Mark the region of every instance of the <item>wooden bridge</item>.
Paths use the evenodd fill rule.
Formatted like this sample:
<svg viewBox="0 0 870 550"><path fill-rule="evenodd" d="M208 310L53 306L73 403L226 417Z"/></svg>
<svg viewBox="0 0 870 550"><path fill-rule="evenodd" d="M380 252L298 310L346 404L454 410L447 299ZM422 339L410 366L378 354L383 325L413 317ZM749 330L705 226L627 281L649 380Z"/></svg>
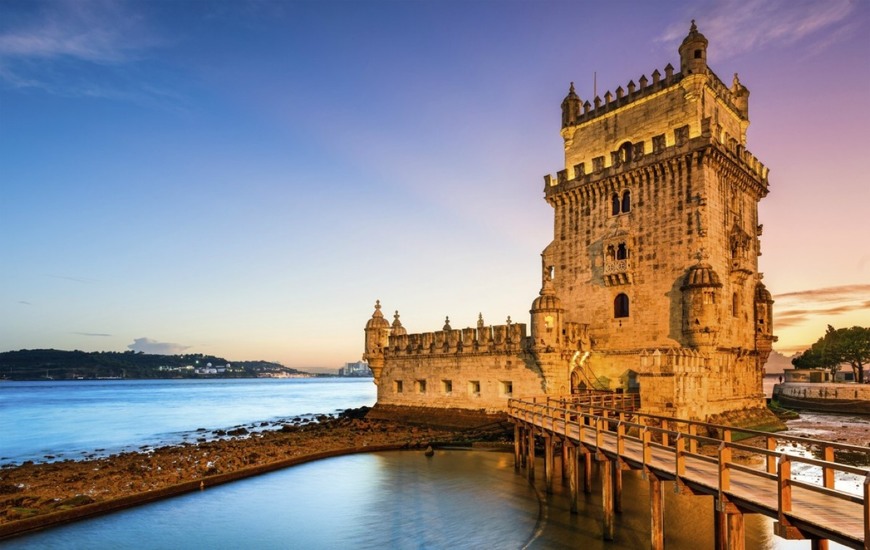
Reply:
<svg viewBox="0 0 870 550"><path fill-rule="evenodd" d="M836 461L837 453L855 453L866 458L869 449L857 446L639 413L638 394L589 393L577 396L510 399L508 412L515 426L515 467L526 469L530 480L535 480L535 437L542 438L544 451L544 475L547 492L552 492L555 457L561 449L562 471L568 477L572 513L577 511L582 471L583 491L591 493L592 461L598 461L602 478L603 530L605 540L615 539L614 513L621 512L622 470L640 469L650 485L651 549L664 549L664 503L661 482L674 481L679 491L714 496L716 550L741 550L745 548L744 513L759 513L774 518L774 532L785 539L809 539L813 549L827 550L829 539L858 550L868 549L866 541L870 541L870 470ZM835 488L837 472L857 475L863 480L863 496ZM792 465L796 463L814 466L821 472L820 484L792 477ZM820 458L800 456L777 450L791 444L816 450Z"/></svg>

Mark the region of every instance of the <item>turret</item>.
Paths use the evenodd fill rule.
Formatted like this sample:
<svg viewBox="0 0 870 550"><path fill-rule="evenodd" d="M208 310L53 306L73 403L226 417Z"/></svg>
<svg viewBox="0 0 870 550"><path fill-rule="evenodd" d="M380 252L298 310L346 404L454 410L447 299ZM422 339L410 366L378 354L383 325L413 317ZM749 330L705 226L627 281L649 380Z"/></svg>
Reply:
<svg viewBox="0 0 870 550"><path fill-rule="evenodd" d="M748 112L749 90L740 83L737 72L734 76L731 90L733 98L733 102L743 118L749 120Z"/></svg>
<svg viewBox="0 0 870 550"><path fill-rule="evenodd" d="M575 124L581 112L581 100L575 91L573 82L571 82L568 95L566 96L561 105L562 111L562 128Z"/></svg>
<svg viewBox="0 0 870 550"><path fill-rule="evenodd" d="M722 284L719 277L710 265L705 263L700 263L691 267L686 274L681 290L683 295L683 335L687 346L694 348L711 348L716 345L720 328L719 317L719 307Z"/></svg>
<svg viewBox="0 0 870 550"><path fill-rule="evenodd" d="M679 48L681 73L685 76L692 74L704 74L707 70L707 59L706 61L708 40L698 30L693 19L689 33L683 41Z"/></svg>
<svg viewBox="0 0 870 550"><path fill-rule="evenodd" d="M533 302L530 312L531 316L531 327L532 349L540 351L554 351L560 346L563 320L562 319L563 311L560 299L556 296L551 278L546 276L540 294Z"/></svg>
<svg viewBox="0 0 870 550"><path fill-rule="evenodd" d="M759 280L756 285L754 302L755 306L756 334L756 339L765 339L770 340L773 338L772 333L772 306L774 302L770 293L764 284Z"/></svg>
<svg viewBox="0 0 870 550"><path fill-rule="evenodd" d="M389 322L385 319L381 311L381 306L378 299L375 305L375 310L371 318L366 324L365 331L365 351L362 358L367 361L373 374L374 382L378 384L381 372L384 366L384 352L388 345L389 337L391 329Z"/></svg>

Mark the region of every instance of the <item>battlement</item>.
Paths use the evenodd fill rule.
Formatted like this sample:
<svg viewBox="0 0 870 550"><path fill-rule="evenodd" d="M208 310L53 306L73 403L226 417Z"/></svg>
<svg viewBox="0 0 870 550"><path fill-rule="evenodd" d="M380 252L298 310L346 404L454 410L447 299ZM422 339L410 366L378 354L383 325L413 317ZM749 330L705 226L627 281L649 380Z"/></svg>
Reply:
<svg viewBox="0 0 870 550"><path fill-rule="evenodd" d="M631 144L631 152L627 155L625 148L621 147L606 156L602 155L592 159L591 166L584 162L575 165L569 169L560 170L555 175L549 174L544 176L544 190L547 195L556 192L558 187L567 188L614 176L625 171L655 163L682 153L713 146L724 154L761 182L767 188L769 169L765 166L735 138L726 132L719 126L713 127L710 117L701 120L700 135L690 138L689 125L676 128L668 134L660 134L647 141L641 141Z"/></svg>
<svg viewBox="0 0 870 550"><path fill-rule="evenodd" d="M411 334L394 334L389 336L388 345L384 352L385 358L459 354L464 355L490 353L516 352L522 350L527 337L526 325L521 323L510 323L503 325L482 326Z"/></svg>
<svg viewBox="0 0 870 550"><path fill-rule="evenodd" d="M675 86L688 76L694 77L697 75L685 75L680 72L674 73L674 67L669 63L664 69L664 79L658 69L651 72L652 80L647 79L646 74L640 77L637 84L631 79L625 87L618 86L613 94L609 89L602 96L595 96L591 104L589 100L583 101L574 91L573 82L566 102L572 99L575 103L575 109L566 108L566 103L563 103L563 116L562 125L563 129L581 125ZM736 95L742 88L735 78L735 87L729 88L709 67L702 76L706 79L706 83L713 91L731 110L745 118L744 110L739 107Z"/></svg>

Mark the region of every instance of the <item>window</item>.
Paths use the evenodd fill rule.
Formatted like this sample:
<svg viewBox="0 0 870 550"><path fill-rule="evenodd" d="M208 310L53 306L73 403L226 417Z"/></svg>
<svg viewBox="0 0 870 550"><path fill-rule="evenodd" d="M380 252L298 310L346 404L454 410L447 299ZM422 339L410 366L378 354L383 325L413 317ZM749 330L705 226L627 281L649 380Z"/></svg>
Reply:
<svg viewBox="0 0 870 550"><path fill-rule="evenodd" d="M480 382L478 381L469 381L468 386L468 390L471 395L476 396L480 396L481 391Z"/></svg>
<svg viewBox="0 0 870 550"><path fill-rule="evenodd" d="M623 163L630 162L632 159L633 147L630 142L626 142L622 145L621 145L618 151L618 155L619 161Z"/></svg>
<svg viewBox="0 0 870 550"><path fill-rule="evenodd" d="M622 260L627 259L628 255L627 250L625 243L620 243L616 250L616 260Z"/></svg>
<svg viewBox="0 0 870 550"><path fill-rule="evenodd" d="M716 303L715 299L715 295L714 291L710 290L704 290L703 293L703 303L706 304L714 304Z"/></svg>
<svg viewBox="0 0 870 550"><path fill-rule="evenodd" d="M609 260L615 260L616 258L616 250L614 246L612 245L608 245L607 247L606 254L606 258Z"/></svg>
<svg viewBox="0 0 870 550"><path fill-rule="evenodd" d="M394 389L395 393L403 393L403 381L399 380L395 380L397 381L394 381Z"/></svg>
<svg viewBox="0 0 870 550"><path fill-rule="evenodd" d="M702 57L702 50L698 49L696 50L694 50L694 58L697 59L701 59Z"/></svg>
<svg viewBox="0 0 870 550"><path fill-rule="evenodd" d="M416 381L416 387L417 393L421 394L425 394L426 392L426 380L422 379L420 379Z"/></svg>
<svg viewBox="0 0 870 550"><path fill-rule="evenodd" d="M501 381L501 395L507 397L511 397L513 392L512 381Z"/></svg>
<svg viewBox="0 0 870 550"><path fill-rule="evenodd" d="M629 299L627 295L623 293L619 293L614 300L614 318L625 318L629 316Z"/></svg>
<svg viewBox="0 0 870 550"><path fill-rule="evenodd" d="M452 381L450 380L442 380L442 391L447 395L451 395L452 393Z"/></svg>
<svg viewBox="0 0 870 550"><path fill-rule="evenodd" d="M737 293L735 292L732 296L732 316L736 316L738 315L739 305L739 297Z"/></svg>
<svg viewBox="0 0 870 550"><path fill-rule="evenodd" d="M614 193L611 198L611 212L613 216L630 212L631 208L631 198L630 191L626 190L622 193L621 199L619 193Z"/></svg>

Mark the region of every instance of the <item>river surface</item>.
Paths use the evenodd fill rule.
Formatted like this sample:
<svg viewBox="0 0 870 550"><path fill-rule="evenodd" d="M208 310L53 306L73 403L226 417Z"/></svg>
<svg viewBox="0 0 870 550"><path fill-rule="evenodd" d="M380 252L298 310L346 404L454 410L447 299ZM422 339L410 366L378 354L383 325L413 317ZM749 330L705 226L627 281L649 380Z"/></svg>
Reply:
<svg viewBox="0 0 870 550"><path fill-rule="evenodd" d="M313 417L319 414L331 414L344 409L373 405L376 399L376 387L370 378L310 378L299 379L127 380L0 382L0 466L30 460L38 462L99 456L150 446L158 446L213 437L212 430L244 426L248 429L266 429L261 423L272 423L295 417Z"/></svg>
<svg viewBox="0 0 870 550"><path fill-rule="evenodd" d="M544 494L540 460L535 485L514 470L512 454L477 451L440 450L430 459L418 451L358 454L314 462L56 528L0 543L1 548L113 548L123 549L198 548L381 549L502 548L625 550L649 547L648 484L637 471L624 472L623 513L616 517L616 542L602 541L600 485L584 496L578 514L570 514L567 487L557 482L553 495ZM293 379L263 380L7 382L0 384L0 452L5 463L85 457L102 448L101 454L200 438L216 429L243 425L256 429L264 420L271 425L292 417L326 414L375 403L375 388L370 379ZM713 548L713 498L675 494L671 483L665 483L665 545L672 550ZM755 513L746 516L746 547L755 550L795 550L809 548L809 541L785 541L772 535L771 520ZM830 549L844 548L831 542Z"/></svg>

